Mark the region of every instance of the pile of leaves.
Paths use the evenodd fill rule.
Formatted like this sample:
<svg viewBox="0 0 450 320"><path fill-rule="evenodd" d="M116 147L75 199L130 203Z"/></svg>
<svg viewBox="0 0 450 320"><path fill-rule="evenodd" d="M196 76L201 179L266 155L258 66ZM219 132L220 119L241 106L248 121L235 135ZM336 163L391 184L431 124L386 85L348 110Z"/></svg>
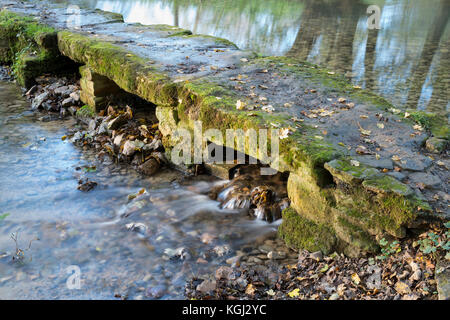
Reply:
<svg viewBox="0 0 450 320"><path fill-rule="evenodd" d="M187 298L202 299L297 299L332 300L360 299L365 300L397 300L438 299L435 277L435 267L437 259L449 259L449 246L450 222L441 227L430 230L414 238L390 242L385 239L380 240L381 254L377 256L358 258L350 258L338 253L323 257L319 253L311 254L306 251L300 252L297 264L274 267L260 270L243 266L234 269L234 275L225 280L217 281L215 290L207 293L199 292L194 285L199 283L193 280L186 287ZM276 281L268 281L271 272L277 275Z"/></svg>

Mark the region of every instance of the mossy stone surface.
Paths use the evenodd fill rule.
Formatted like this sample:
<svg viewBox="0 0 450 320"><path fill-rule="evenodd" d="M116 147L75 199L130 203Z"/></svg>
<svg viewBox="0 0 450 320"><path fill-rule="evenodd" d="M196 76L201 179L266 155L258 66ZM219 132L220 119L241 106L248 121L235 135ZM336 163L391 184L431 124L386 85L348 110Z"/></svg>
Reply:
<svg viewBox="0 0 450 320"><path fill-rule="evenodd" d="M297 249L301 248L312 252L321 251L325 254L331 253L335 248L337 239L333 231L327 226L323 224L318 224L299 215L296 211L291 208L287 208L282 212L283 221L278 230L279 236L285 241L287 245Z"/></svg>

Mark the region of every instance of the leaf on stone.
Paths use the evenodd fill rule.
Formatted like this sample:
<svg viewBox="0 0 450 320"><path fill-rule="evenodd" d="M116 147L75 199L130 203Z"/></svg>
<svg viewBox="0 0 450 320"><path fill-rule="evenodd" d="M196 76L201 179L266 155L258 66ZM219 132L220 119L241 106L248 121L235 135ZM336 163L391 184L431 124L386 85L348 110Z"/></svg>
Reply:
<svg viewBox="0 0 450 320"><path fill-rule="evenodd" d="M371 131L370 130L366 130L364 129L360 126L359 125L359 130L362 135L369 136L371 135Z"/></svg>
<svg viewBox="0 0 450 320"><path fill-rule="evenodd" d="M394 161L400 161L401 159L399 156L395 155L393 155L391 159Z"/></svg>
<svg viewBox="0 0 450 320"><path fill-rule="evenodd" d="M377 127L381 129L385 129L383 128L385 127L383 123L377 123Z"/></svg>

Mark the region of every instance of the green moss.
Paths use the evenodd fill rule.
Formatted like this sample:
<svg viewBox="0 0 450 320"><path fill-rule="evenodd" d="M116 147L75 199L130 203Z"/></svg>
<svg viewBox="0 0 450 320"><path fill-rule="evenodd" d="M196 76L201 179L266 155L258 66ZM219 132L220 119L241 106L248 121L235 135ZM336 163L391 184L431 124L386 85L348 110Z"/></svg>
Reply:
<svg viewBox="0 0 450 320"><path fill-rule="evenodd" d="M88 105L84 105L76 112L76 116L82 118L94 118L96 115L95 110L91 107Z"/></svg>
<svg viewBox="0 0 450 320"><path fill-rule="evenodd" d="M45 72L51 72L65 64L67 61L62 62L56 44L56 36L55 29L37 22L30 18L4 10L3 9L0 13L0 40L7 43L9 49L1 51L0 62L5 63L11 63L13 66L13 70L19 84L23 86L28 87L33 84L35 77Z"/></svg>
<svg viewBox="0 0 450 320"><path fill-rule="evenodd" d="M359 163L359 166L352 165L351 160L347 158L341 158L329 162L324 165L325 167L333 176L346 183L353 184L362 182L362 180L366 178L375 176L379 173L377 169L371 168Z"/></svg>
<svg viewBox="0 0 450 320"><path fill-rule="evenodd" d="M396 179L390 176L386 175L376 175L368 178L363 181L362 186L371 191L378 193L393 193L404 196L408 196L413 194L413 190L408 186L400 182Z"/></svg>
<svg viewBox="0 0 450 320"><path fill-rule="evenodd" d="M149 61L140 57L130 53L121 47L105 41L97 41L86 36L66 31L58 32L58 45L61 52L73 60L87 65L91 70L112 80L120 87L126 91L137 95L156 104L164 106L173 106L178 104L177 99L177 85L171 82L167 75L159 71L149 64Z"/></svg>
<svg viewBox="0 0 450 320"><path fill-rule="evenodd" d="M334 250L336 243L336 238L334 232L327 226L323 224L317 224L300 216L293 208L288 208L283 211L283 221L278 230L279 236L285 241L288 246L298 249L306 249L312 252L317 251L321 251L326 255Z"/></svg>
<svg viewBox="0 0 450 320"><path fill-rule="evenodd" d="M226 39L208 35L191 34L189 35L185 35L184 38L194 38L211 40L215 42L217 44L223 47L230 47L235 49L239 49L237 45L230 41Z"/></svg>
<svg viewBox="0 0 450 320"><path fill-rule="evenodd" d="M379 251L379 247L377 243L373 237L360 227L350 222L344 218L340 217L339 216L338 220L340 232L342 233L342 238L353 248L345 248L344 251L348 254L353 256L358 254L351 254L355 251L359 253L359 251L375 253Z"/></svg>
<svg viewBox="0 0 450 320"><path fill-rule="evenodd" d="M414 110L414 111L409 110L408 113L410 113L410 118L432 133L434 137L439 138L450 140L450 129L447 118L438 115L434 113L427 112Z"/></svg>

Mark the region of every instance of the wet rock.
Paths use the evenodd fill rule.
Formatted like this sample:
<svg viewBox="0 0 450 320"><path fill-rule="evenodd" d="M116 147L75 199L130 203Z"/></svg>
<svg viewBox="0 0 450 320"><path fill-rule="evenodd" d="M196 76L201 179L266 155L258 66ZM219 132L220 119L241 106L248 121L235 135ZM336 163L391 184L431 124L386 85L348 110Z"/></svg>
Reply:
<svg viewBox="0 0 450 320"><path fill-rule="evenodd" d="M95 119L91 119L89 122L88 129L88 131L94 131L96 129L97 125L97 121Z"/></svg>
<svg viewBox="0 0 450 320"><path fill-rule="evenodd" d="M73 92L69 95L75 102L79 102L80 100L80 91L78 90Z"/></svg>
<svg viewBox="0 0 450 320"><path fill-rule="evenodd" d="M162 148L163 146L161 141L162 140L154 138L151 143L147 144L144 145L142 149L145 151L155 151Z"/></svg>
<svg viewBox="0 0 450 320"><path fill-rule="evenodd" d="M430 137L426 142L425 147L429 152L437 154L441 153L446 149L447 145L447 140L434 137Z"/></svg>
<svg viewBox="0 0 450 320"><path fill-rule="evenodd" d="M414 171L423 171L427 169L432 163L432 160L426 157L420 156L415 157L417 158L404 158L400 161L397 161L396 164L401 168L405 170Z"/></svg>
<svg viewBox="0 0 450 320"><path fill-rule="evenodd" d="M132 156L136 151L137 150L142 148L144 144L142 141L136 140L133 141L127 140L124 145L123 147L122 154L126 155L127 156Z"/></svg>
<svg viewBox="0 0 450 320"><path fill-rule="evenodd" d="M168 248L167 247L164 251L164 254L168 256L171 259L179 259L183 260L191 258L190 257L189 251L185 249L187 248L182 247L174 249Z"/></svg>
<svg viewBox="0 0 450 320"><path fill-rule="evenodd" d="M277 260L286 258L286 253L285 253L281 251L275 252L277 251L270 251L267 255L268 259L275 260Z"/></svg>
<svg viewBox="0 0 450 320"><path fill-rule="evenodd" d="M138 172L139 172L145 175L150 176L154 174L159 170L160 166L159 162L154 158L151 158L145 162L137 168Z"/></svg>
<svg viewBox="0 0 450 320"><path fill-rule="evenodd" d="M409 176L410 182L417 185L421 185L427 188L435 188L440 186L442 182L440 178L434 174L422 172L416 172L418 173L413 173Z"/></svg>
<svg viewBox="0 0 450 320"><path fill-rule="evenodd" d="M400 172L392 171L387 173L388 175L393 177L398 180L401 181L405 180L407 176L404 174Z"/></svg>
<svg viewBox="0 0 450 320"><path fill-rule="evenodd" d="M73 90L72 86L64 86L57 88L54 90L54 94L59 95L63 98L67 98L71 94Z"/></svg>
<svg viewBox="0 0 450 320"><path fill-rule="evenodd" d="M216 280L222 280L220 279L229 280L232 278L233 273L233 269L229 267L225 266L224 266L217 268L215 275Z"/></svg>
<svg viewBox="0 0 450 320"><path fill-rule="evenodd" d="M83 133L79 131L75 133L71 139L71 142L74 143L79 141L82 140L83 136Z"/></svg>
<svg viewBox="0 0 450 320"><path fill-rule="evenodd" d="M74 100L73 99L69 97L69 98L64 99L61 103L61 105L64 109L65 108L72 106L74 104Z"/></svg>
<svg viewBox="0 0 450 320"><path fill-rule="evenodd" d="M380 169L385 169L392 170L393 168L393 164L392 160L388 159L378 159L378 160L373 156L359 156L361 157L357 157L357 160L366 165L370 167L372 167Z"/></svg>
<svg viewBox="0 0 450 320"><path fill-rule="evenodd" d="M110 129L109 131L107 123L102 122L98 127L97 130L97 135L110 135Z"/></svg>
<svg viewBox="0 0 450 320"><path fill-rule="evenodd" d="M88 179L84 180L83 179L79 180L77 189L84 192L88 192L95 188L97 185L97 183Z"/></svg>
<svg viewBox="0 0 450 320"><path fill-rule="evenodd" d="M233 256L235 257L228 258L225 262L233 267L238 267L240 264L240 256Z"/></svg>
<svg viewBox="0 0 450 320"><path fill-rule="evenodd" d="M216 281L206 280L205 280L195 288L197 289L195 290L202 292L202 293L206 293L214 291L216 287Z"/></svg>
<svg viewBox="0 0 450 320"><path fill-rule="evenodd" d="M141 235L144 236L146 235L148 228L145 224L141 223L130 223L126 225L126 228L131 231L136 232Z"/></svg>
<svg viewBox="0 0 450 320"><path fill-rule="evenodd" d="M43 103L48 99L49 95L49 93L48 92L44 92L33 99L32 106L31 105L32 110L36 110L41 107L42 107Z"/></svg>
<svg viewBox="0 0 450 320"><path fill-rule="evenodd" d="M272 251L274 249L270 246L266 245L261 245L263 246L259 246L258 249L262 252L267 254L268 253Z"/></svg>

